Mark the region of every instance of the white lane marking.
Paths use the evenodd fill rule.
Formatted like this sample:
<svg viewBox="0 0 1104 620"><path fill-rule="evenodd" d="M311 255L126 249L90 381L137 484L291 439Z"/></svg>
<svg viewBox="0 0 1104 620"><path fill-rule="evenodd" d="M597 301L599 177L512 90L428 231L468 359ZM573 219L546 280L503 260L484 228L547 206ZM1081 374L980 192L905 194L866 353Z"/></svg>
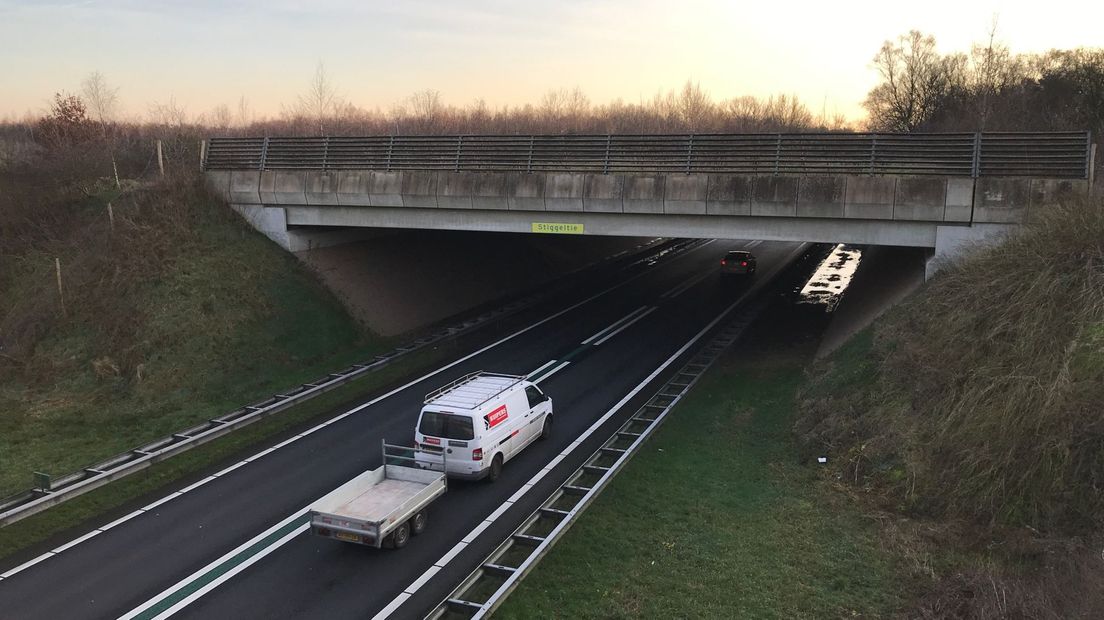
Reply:
<svg viewBox="0 0 1104 620"><path fill-rule="evenodd" d="M179 490L154 502L146 506L139 509L144 512L147 512L164 504L173 499L174 499L182 494Z"/></svg>
<svg viewBox="0 0 1104 620"><path fill-rule="evenodd" d="M248 559L240 563L188 596L156 616L153 620L163 620L170 617L207 593L238 574L268 555L274 550L296 536L309 529L309 522L295 528L271 546L259 552Z"/></svg>
<svg viewBox="0 0 1104 620"><path fill-rule="evenodd" d="M751 248L756 246L762 243L762 240L753 240L745 245L744 247L747 248Z"/></svg>
<svg viewBox="0 0 1104 620"><path fill-rule="evenodd" d="M178 493L182 495L199 487L211 481L215 480L218 476L212 475L184 488L180 489Z"/></svg>
<svg viewBox="0 0 1104 620"><path fill-rule="evenodd" d="M150 599L145 603L124 615L119 620L129 620L141 614L178 590L195 580L205 575L223 563L249 548L278 530L286 526L294 520L302 517L309 510L309 506L296 512L214 561ZM178 611L183 607L182 603L194 601L199 592L206 593L225 580L226 573L201 589L178 603L158 617L166 617L165 613ZM255 557L267 555L286 542L292 537L309 527L309 523L305 523L282 538L278 542L259 552ZM241 564L250 564L256 560L252 558ZM235 574L241 571L230 570Z"/></svg>
<svg viewBox="0 0 1104 620"><path fill-rule="evenodd" d="M52 554L57 554L62 552L95 536L101 534L105 530L97 529L86 534L52 550Z"/></svg>
<svg viewBox="0 0 1104 620"><path fill-rule="evenodd" d="M99 528L102 531L106 531L144 513L144 510L139 509L112 522Z"/></svg>
<svg viewBox="0 0 1104 620"><path fill-rule="evenodd" d="M374 399L327 420L304 432L288 440L259 452L212 475L214 477L219 477L258 459L294 441L377 403L418 383L498 346L518 336L557 318L649 274L644 271L540 320L491 344ZM142 514L151 508L159 506L183 494L178 491L102 527L95 531L104 532ZM673 264L715 241L710 240L676 255L665 267ZM47 558L55 553L49 552L31 562L17 568L21 570ZM66 550L91 537L87 536L63 546ZM9 574L17 572L14 568ZM0 575L0 579L4 579L5 575Z"/></svg>
<svg viewBox="0 0 1104 620"><path fill-rule="evenodd" d="M220 477L245 465L249 462L247 461L240 461L212 475Z"/></svg>
<svg viewBox="0 0 1104 620"><path fill-rule="evenodd" d="M351 409L316 427L310 431L344 418L429 378L537 327L616 289L624 286L648 273L643 272L524 328L479 350L425 375L372 400ZM300 517L309 510L309 506L296 512L279 523L156 596L121 618L119 620L129 620L155 604L176 590L204 574L296 518ZM158 618L167 617L190 603L239 572L241 570L231 570L195 593L175 605ZM267 547L245 563L250 564L274 551L294 538L293 534L308 528L309 524L305 525ZM303 435L303 434L261 452L242 462L250 462ZM150 505L154 506L180 495L178 493ZM463 548L462 543L449 552L454 555ZM542 470L533 480L540 480L548 471ZM675 258L688 255L693 249Z"/></svg>
<svg viewBox="0 0 1104 620"><path fill-rule="evenodd" d="M385 607L376 617L387 617L402 605L404 602L412 596L404 592L400 594Z"/></svg>
<svg viewBox="0 0 1104 620"><path fill-rule="evenodd" d="M6 579L46 559L55 555L55 552L49 551L4 573L0 575L0 579Z"/></svg>
<svg viewBox="0 0 1104 620"><path fill-rule="evenodd" d="M592 343L595 346L599 346L646 317L658 308L652 305L648 310L637 316L634 319L623 325L616 330L606 335L600 339Z"/></svg>
<svg viewBox="0 0 1104 620"><path fill-rule="evenodd" d="M661 298L673 298L681 294L695 285L715 274L711 270L703 273L687 281L680 284L662 295Z"/></svg>
<svg viewBox="0 0 1104 620"><path fill-rule="evenodd" d="M439 568L443 566L461 552L469 543L461 541L459 542L442 557L435 565ZM481 526L477 526L478 530Z"/></svg>
<svg viewBox="0 0 1104 620"><path fill-rule="evenodd" d="M441 569L435 566L431 566L428 570L423 573L420 578L411 585L415 590L419 588L435 574Z"/></svg>
<svg viewBox="0 0 1104 620"><path fill-rule="evenodd" d="M550 371L545 374L533 383L539 384L547 379L570 364L570 361L564 361Z"/></svg>
<svg viewBox="0 0 1104 620"><path fill-rule="evenodd" d="M540 373L557 362L553 359L534 370L526 375L527 379L531 380L535 377L540 375Z"/></svg>
<svg viewBox="0 0 1104 620"><path fill-rule="evenodd" d="M635 316L646 309L648 306L642 306L603 329L581 342L585 345L589 344L593 341L601 337L608 332L616 328L626 321L630 320Z"/></svg>
<svg viewBox="0 0 1104 620"><path fill-rule="evenodd" d="M527 484L521 486L511 497L506 500L509 503L514 503L523 496L532 485L529 483L525 483Z"/></svg>
<svg viewBox="0 0 1104 620"><path fill-rule="evenodd" d="M515 493L504 505L512 505L529 491L557 465L595 432L618 411L699 340L752 293L763 287L780 271L791 262L794 256L802 250L806 244L800 244L796 252L792 253L764 278L760 280L725 309L659 366L568 446L554 459L529 480L523 487L527 491ZM372 618L372 620L383 620L393 613L426 582L419 578L400 595ZM477 535L492 523L488 518L480 523L452 550L432 566L442 568L449 563L462 548L470 543L462 541L474 541Z"/></svg>
<svg viewBox="0 0 1104 620"><path fill-rule="evenodd" d="M276 447L274 446L263 450L253 455L248 458L244 459L245 462L251 462L260 458L274 451L275 451Z"/></svg>

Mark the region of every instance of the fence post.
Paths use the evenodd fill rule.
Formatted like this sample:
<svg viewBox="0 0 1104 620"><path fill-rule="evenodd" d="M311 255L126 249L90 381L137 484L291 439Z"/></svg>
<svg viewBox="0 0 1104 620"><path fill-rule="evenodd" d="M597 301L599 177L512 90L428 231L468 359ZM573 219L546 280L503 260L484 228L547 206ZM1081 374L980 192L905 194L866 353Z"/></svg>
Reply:
<svg viewBox="0 0 1104 620"><path fill-rule="evenodd" d="M392 156L395 137L396 136L392 135L390 137L387 154L386 165L386 171L391 171Z"/></svg>
<svg viewBox="0 0 1104 620"><path fill-rule="evenodd" d="M608 174L609 167L610 153L611 142L612 138L611 134L607 134L604 163L603 170L603 174Z"/></svg>
<svg viewBox="0 0 1104 620"><path fill-rule="evenodd" d="M459 135L457 138L457 144L455 162L455 172L460 172L460 164L462 148L463 139L463 135Z"/></svg>
<svg viewBox="0 0 1104 620"><path fill-rule="evenodd" d="M691 172L694 134L690 134L688 144L688 149L686 163L686 167L685 174L689 175Z"/></svg>
<svg viewBox="0 0 1104 620"><path fill-rule="evenodd" d="M199 155L199 159L200 171L205 171L205 162L207 141L205 139L201 139L200 144Z"/></svg>
<svg viewBox="0 0 1104 620"><path fill-rule="evenodd" d="M328 155L329 137L323 137L323 147L322 170L325 171L328 169Z"/></svg>
<svg viewBox="0 0 1104 620"><path fill-rule="evenodd" d="M975 132L974 137L972 167L971 176L976 179L979 175L980 169L981 132Z"/></svg>
<svg viewBox="0 0 1104 620"><path fill-rule="evenodd" d="M267 152L269 147L269 137L266 136L263 140L262 144L262 148L260 162L260 170L263 171L266 169Z"/></svg>
<svg viewBox="0 0 1104 620"><path fill-rule="evenodd" d="M774 175L777 176L779 171L780 157L781 144L782 138L782 134L778 133L776 139L776 154L774 170Z"/></svg>
<svg viewBox="0 0 1104 620"><path fill-rule="evenodd" d="M160 176L164 177L164 165L163 156L162 143L161 139L157 139L156 144L157 157L159 169Z"/></svg>
<svg viewBox="0 0 1104 620"><path fill-rule="evenodd" d="M1090 147L1088 160L1087 164L1088 168L1088 187L1090 194L1094 187L1096 164L1097 144L1093 143Z"/></svg>
<svg viewBox="0 0 1104 620"><path fill-rule="evenodd" d="M55 257L55 263L56 281L59 294L59 299L63 317L67 315L64 298L61 271L60 258Z"/></svg>
<svg viewBox="0 0 1104 620"><path fill-rule="evenodd" d="M527 173L532 173L532 165L534 146L535 137L531 134L529 141L529 147L527 167Z"/></svg>
<svg viewBox="0 0 1104 620"><path fill-rule="evenodd" d="M33 473L34 485L37 490L47 493L52 490L52 483L51 476L47 473L35 471Z"/></svg>
<svg viewBox="0 0 1104 620"><path fill-rule="evenodd" d="M869 169L868 174L873 176L875 167L876 157L877 140L878 134L872 134L871 152L869 165Z"/></svg>

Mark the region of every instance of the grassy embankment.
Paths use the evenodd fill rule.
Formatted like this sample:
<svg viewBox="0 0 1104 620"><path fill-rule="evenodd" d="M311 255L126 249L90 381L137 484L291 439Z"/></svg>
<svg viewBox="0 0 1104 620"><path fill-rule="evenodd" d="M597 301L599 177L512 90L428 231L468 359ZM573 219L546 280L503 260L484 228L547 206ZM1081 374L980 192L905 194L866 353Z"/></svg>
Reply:
<svg viewBox="0 0 1104 620"><path fill-rule="evenodd" d="M801 372L809 357L792 351L728 360L710 373L670 420L500 610L499 617L837 617L858 615L936 618L1044 618L1099 617L1104 611L1104 564L1100 557L1104 466L1104 203L1055 208L1007 241L950 266L912 298L824 360ZM830 457L826 468L813 463L820 454Z"/></svg>
<svg viewBox="0 0 1104 620"><path fill-rule="evenodd" d="M757 338L721 359L572 529L495 614L503 618L717 617L731 618L879 616L898 605L895 560L880 549L875 525L817 481L816 471L796 463L792 431L796 394L803 381L803 370L816 348L813 340L767 348L768 342L802 331L795 321L817 319L804 313L788 317L785 309L771 310L775 320Z"/></svg>
<svg viewBox="0 0 1104 620"><path fill-rule="evenodd" d="M833 473L872 512L883 512L888 538L909 563L914 578L926 591L913 612L926 617L1100 617L1104 612L1104 564L1101 560L1104 468L1104 200L1051 208L1009 240L949 266L919 293L816 368L803 394L800 423L796 427L808 453L830 453Z"/></svg>
<svg viewBox="0 0 1104 620"><path fill-rule="evenodd" d="M122 196L107 189L70 204L43 204L40 208L64 210L71 221L6 253L0 307L6 356L0 380L0 496L27 488L33 471L62 474L234 408L381 349L384 343L359 329L336 301L294 258L248 228L204 190L194 176L134 190ZM54 271L56 256L61 262L65 309L60 305ZM108 200L113 203L114 233L106 212Z"/></svg>
<svg viewBox="0 0 1104 620"><path fill-rule="evenodd" d="M102 183L77 190L42 185L13 174L4 176L5 212L0 221L3 260L0 264L0 486L0 497L29 488L33 471L63 474L357 361L393 345L363 330L298 261L249 228L205 190L194 173L143 186L132 184L122 192ZM42 514L0 530L0 557L206 466L433 361L439 354L428 350L340 390ZM64 310L58 295L53 259L62 264Z"/></svg>

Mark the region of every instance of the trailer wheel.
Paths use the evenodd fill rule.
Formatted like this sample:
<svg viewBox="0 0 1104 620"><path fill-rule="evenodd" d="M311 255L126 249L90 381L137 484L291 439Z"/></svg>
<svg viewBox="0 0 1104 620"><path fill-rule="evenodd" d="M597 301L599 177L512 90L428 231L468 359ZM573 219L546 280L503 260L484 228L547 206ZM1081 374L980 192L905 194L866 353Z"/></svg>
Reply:
<svg viewBox="0 0 1104 620"><path fill-rule="evenodd" d="M500 477L503 464L503 458L501 453L494 455L487 479L491 482L495 481Z"/></svg>
<svg viewBox="0 0 1104 620"><path fill-rule="evenodd" d="M409 542L410 534L410 527L409 522L404 522L397 527L388 537L391 541L390 547L394 549L399 549L405 546Z"/></svg>
<svg viewBox="0 0 1104 620"><path fill-rule="evenodd" d="M427 526L427 516L424 511L419 511L410 519L410 526L411 534L416 536L424 532Z"/></svg>

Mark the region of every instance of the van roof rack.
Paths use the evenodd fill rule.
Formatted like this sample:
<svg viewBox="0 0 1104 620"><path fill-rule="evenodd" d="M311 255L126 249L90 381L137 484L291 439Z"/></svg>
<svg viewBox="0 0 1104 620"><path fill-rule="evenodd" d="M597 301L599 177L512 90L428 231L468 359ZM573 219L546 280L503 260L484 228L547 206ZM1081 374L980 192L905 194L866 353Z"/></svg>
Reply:
<svg viewBox="0 0 1104 620"><path fill-rule="evenodd" d="M478 371L463 376L438 389L428 393L424 399L424 404L434 404L466 409L475 409L524 380L524 376Z"/></svg>

